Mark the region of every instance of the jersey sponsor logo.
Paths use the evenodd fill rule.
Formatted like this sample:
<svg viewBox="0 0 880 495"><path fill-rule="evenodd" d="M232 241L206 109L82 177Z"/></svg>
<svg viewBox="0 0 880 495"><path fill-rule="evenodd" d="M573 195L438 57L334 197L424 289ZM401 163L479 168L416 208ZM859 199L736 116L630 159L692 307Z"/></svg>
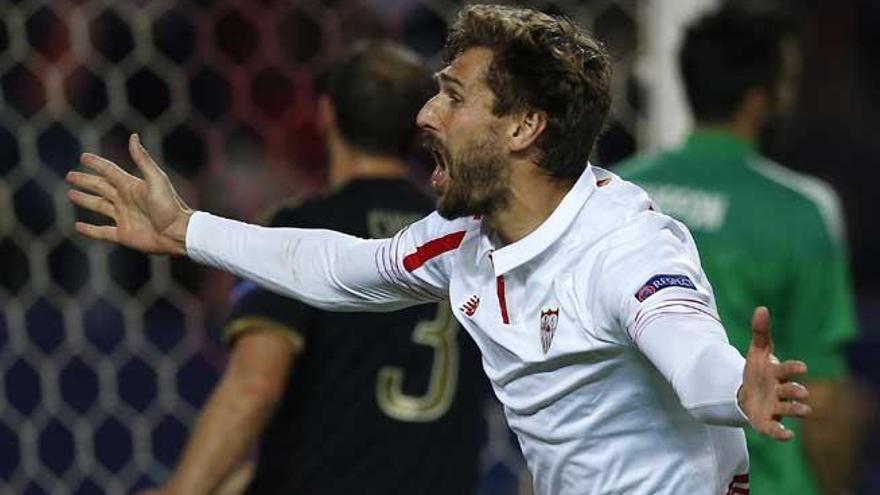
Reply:
<svg viewBox="0 0 880 495"><path fill-rule="evenodd" d="M643 302L657 292L666 288L673 287L678 287L696 290L696 287L687 275L669 274L660 274L654 276L647 281L634 295L639 302Z"/></svg>
<svg viewBox="0 0 880 495"><path fill-rule="evenodd" d="M558 323L559 308L550 309L542 310L540 316L540 333L542 348L545 355L547 353L552 343Z"/></svg>
<svg viewBox="0 0 880 495"><path fill-rule="evenodd" d="M479 296L473 295L459 308L466 316L471 317L475 314L479 306L480 300Z"/></svg>

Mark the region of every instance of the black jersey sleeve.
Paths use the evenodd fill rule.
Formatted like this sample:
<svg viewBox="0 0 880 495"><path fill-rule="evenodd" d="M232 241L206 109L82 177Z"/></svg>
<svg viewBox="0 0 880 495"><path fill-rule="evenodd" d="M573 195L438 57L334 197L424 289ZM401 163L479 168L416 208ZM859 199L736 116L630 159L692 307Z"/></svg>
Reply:
<svg viewBox="0 0 880 495"><path fill-rule="evenodd" d="M266 290L249 281L239 280L233 290L231 299L233 306L229 319L223 330L223 343L229 347L233 346L237 338L246 333L257 331L268 331L280 333L298 350L302 349L306 343L306 336L311 321L316 315L316 309L296 300ZM298 209L284 208L270 216L267 225L274 227L314 228L314 224Z"/></svg>

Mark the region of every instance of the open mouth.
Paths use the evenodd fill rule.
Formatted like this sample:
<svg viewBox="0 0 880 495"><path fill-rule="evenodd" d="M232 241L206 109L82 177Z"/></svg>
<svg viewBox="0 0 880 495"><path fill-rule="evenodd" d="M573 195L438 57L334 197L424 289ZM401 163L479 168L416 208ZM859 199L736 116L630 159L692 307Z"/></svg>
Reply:
<svg viewBox="0 0 880 495"><path fill-rule="evenodd" d="M431 176L431 184L434 189L442 189L448 180L448 167L446 159L443 154L437 149L435 148L430 151L435 163L435 167Z"/></svg>

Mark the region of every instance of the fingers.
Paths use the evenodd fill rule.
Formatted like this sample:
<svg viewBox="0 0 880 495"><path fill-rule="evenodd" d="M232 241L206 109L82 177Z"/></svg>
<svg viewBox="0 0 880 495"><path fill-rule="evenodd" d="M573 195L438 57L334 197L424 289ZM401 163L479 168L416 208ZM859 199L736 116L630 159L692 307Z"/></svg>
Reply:
<svg viewBox="0 0 880 495"><path fill-rule="evenodd" d="M96 172L116 187L118 187L133 177L127 173L111 161L94 154L88 153L82 153L80 160L81 164L90 169Z"/></svg>
<svg viewBox="0 0 880 495"><path fill-rule="evenodd" d="M99 195L102 197L112 201L116 198L116 189L107 180L100 176L72 171L67 174L66 179L69 183L77 187Z"/></svg>
<svg viewBox="0 0 880 495"><path fill-rule="evenodd" d="M75 222L74 226L76 231L82 235L93 239L111 242L117 242L117 228L114 226L98 226L81 222Z"/></svg>
<svg viewBox="0 0 880 495"><path fill-rule="evenodd" d="M68 191L68 197L70 201L77 205L87 209L104 215L116 220L116 210L114 205L109 201L101 197L92 195L75 190Z"/></svg>
<svg viewBox="0 0 880 495"><path fill-rule="evenodd" d="M787 401L779 401L774 408L774 415L781 417L805 417L811 414L812 411L809 405L793 400Z"/></svg>
<svg viewBox="0 0 880 495"><path fill-rule="evenodd" d="M769 310L763 306L755 308L751 324L752 328L752 338L751 347L763 351L772 352L773 346L770 331L770 319Z"/></svg>
<svg viewBox="0 0 880 495"><path fill-rule="evenodd" d="M779 386L777 391L777 395L780 400L788 401L791 400L803 402L809 398L809 391L801 384L794 382L788 382L790 383L785 383Z"/></svg>
<svg viewBox="0 0 880 495"><path fill-rule="evenodd" d="M771 437L772 438L779 441L787 441L792 440L795 436L794 432L787 429L780 421L769 421L759 429L759 432Z"/></svg>
<svg viewBox="0 0 880 495"><path fill-rule="evenodd" d="M93 170L106 179L111 184L117 187L134 178L113 162L97 155L89 153L83 153L80 160L83 165ZM137 134L131 134L129 141L129 151L133 160L147 181L153 181L163 176L164 174L142 145Z"/></svg>
<svg viewBox="0 0 880 495"><path fill-rule="evenodd" d="M130 136L129 143L129 151L133 160L147 181L153 181L161 177L164 173L158 166L140 142L139 137L135 132Z"/></svg>
<svg viewBox="0 0 880 495"><path fill-rule="evenodd" d="M807 365L801 361L785 361L774 367L774 372L777 379L781 382L786 382L799 375L806 374L808 370Z"/></svg>

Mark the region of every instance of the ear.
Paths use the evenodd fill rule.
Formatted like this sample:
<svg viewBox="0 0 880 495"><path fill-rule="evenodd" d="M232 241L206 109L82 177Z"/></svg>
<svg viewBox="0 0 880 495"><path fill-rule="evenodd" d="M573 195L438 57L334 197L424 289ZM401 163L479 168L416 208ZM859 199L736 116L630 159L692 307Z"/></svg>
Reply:
<svg viewBox="0 0 880 495"><path fill-rule="evenodd" d="M529 111L518 115L512 123L510 134L509 147L512 152L519 152L525 150L535 142L540 135L545 130L547 123L547 116L545 112L539 111Z"/></svg>
<svg viewBox="0 0 880 495"><path fill-rule="evenodd" d="M757 128L761 126L768 117L771 112L773 103L771 94L766 88L760 87L754 87L747 90L743 98L737 113L737 118L744 121Z"/></svg>
<svg viewBox="0 0 880 495"><path fill-rule="evenodd" d="M336 113L335 108L329 96L325 95L321 95L318 99L317 104L317 117L316 121L319 131L324 134L329 133L331 129L335 129L337 124L336 119Z"/></svg>

